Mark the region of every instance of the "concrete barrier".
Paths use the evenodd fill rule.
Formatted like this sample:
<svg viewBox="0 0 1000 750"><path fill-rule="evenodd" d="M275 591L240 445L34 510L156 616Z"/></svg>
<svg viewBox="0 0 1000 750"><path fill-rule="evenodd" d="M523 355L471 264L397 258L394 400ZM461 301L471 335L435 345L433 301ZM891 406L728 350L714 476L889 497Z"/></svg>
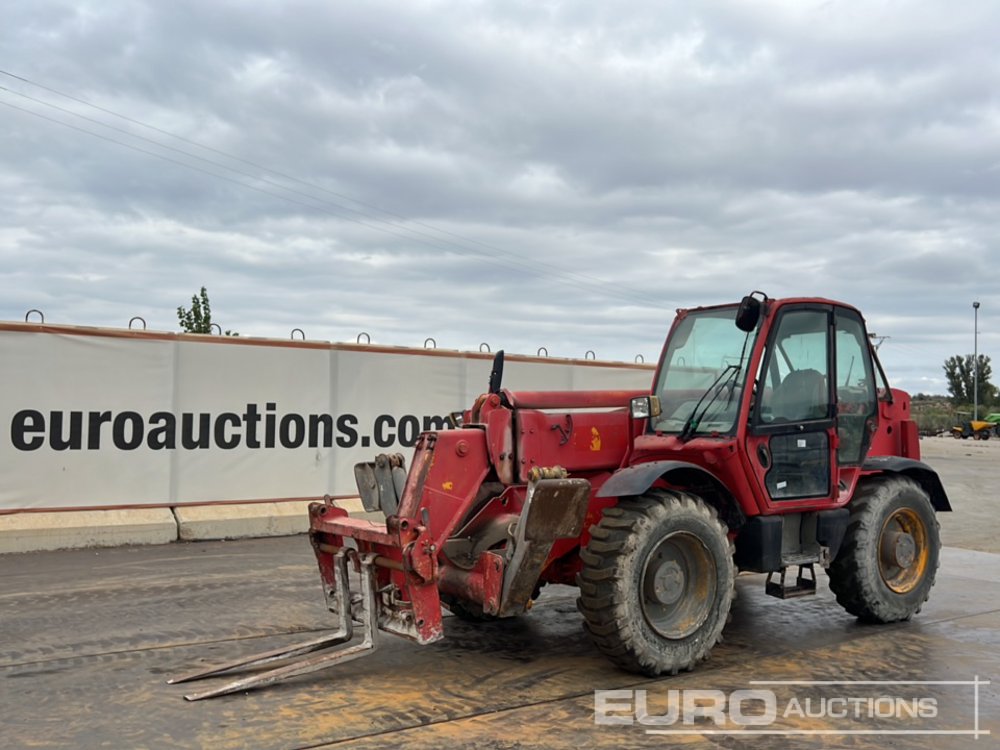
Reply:
<svg viewBox="0 0 1000 750"><path fill-rule="evenodd" d="M190 506L173 508L173 513L176 520L179 540L194 541L256 537L281 536L303 533L308 530L307 502L286 502L228 505Z"/></svg>
<svg viewBox="0 0 1000 750"><path fill-rule="evenodd" d="M174 541L178 538L177 524L169 508L146 508L142 509L22 513L0 515L0 553L10 553L88 547L105 547L140 544L162 544Z"/></svg>
<svg viewBox="0 0 1000 750"><path fill-rule="evenodd" d="M0 515L0 554L48 550L129 545L162 544L174 541L200 541L293 535L308 532L308 501L213 505L166 508L83 511L29 512ZM359 497L337 500L338 506L344 508L354 517L383 520L382 513L365 513Z"/></svg>

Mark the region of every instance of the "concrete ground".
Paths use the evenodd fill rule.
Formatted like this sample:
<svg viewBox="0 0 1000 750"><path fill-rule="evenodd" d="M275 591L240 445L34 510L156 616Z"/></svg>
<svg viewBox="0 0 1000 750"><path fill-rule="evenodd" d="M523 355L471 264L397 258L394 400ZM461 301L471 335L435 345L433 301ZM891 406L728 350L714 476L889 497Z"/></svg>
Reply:
<svg viewBox="0 0 1000 750"><path fill-rule="evenodd" d="M948 546L991 552L1000 553L1000 524L997 519L1000 506L1000 438L983 441L948 437L925 437L920 441L922 459L937 471L952 502L954 513L940 515L943 543Z"/></svg>
<svg viewBox="0 0 1000 750"><path fill-rule="evenodd" d="M821 573L818 596L786 602L764 596L762 576L740 575L733 618L711 660L692 673L654 680L618 671L594 650L582 628L573 590L557 586L545 593L528 617L474 626L448 616L445 640L424 648L387 635L373 656L256 691L194 703L181 699L191 685L166 685L166 678L204 665L307 639L329 627L310 546L300 537L0 555L0 745L4 748L367 748L382 747L557 748L689 746L699 748L938 748L997 747L1000 728L1000 559L992 508L1000 440L986 443L931 437L922 441L926 460L940 470L957 512L941 516L946 547L931 600L911 622L885 626L861 626L835 603ZM741 729L704 723L666 727L696 734L648 735L642 725L596 725L594 690L645 690L651 714L664 710L669 690L773 690L779 712L775 725ZM934 715L902 721L885 717L840 718L826 700L886 698L891 702L932 701ZM750 685L750 681L867 681L867 685ZM830 734L749 736L756 729ZM918 680L964 684L884 684ZM902 730L911 734L858 734ZM792 711L793 701L812 717ZM977 678L992 684L966 685Z"/></svg>

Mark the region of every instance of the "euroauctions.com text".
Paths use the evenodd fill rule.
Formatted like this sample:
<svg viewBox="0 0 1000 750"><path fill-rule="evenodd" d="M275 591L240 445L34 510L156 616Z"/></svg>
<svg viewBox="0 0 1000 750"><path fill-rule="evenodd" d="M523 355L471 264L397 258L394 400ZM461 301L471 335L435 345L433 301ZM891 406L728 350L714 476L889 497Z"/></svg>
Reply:
<svg viewBox="0 0 1000 750"><path fill-rule="evenodd" d="M256 403L247 403L242 411L221 413L156 411L146 416L134 410L52 411L45 412L35 409L21 409L11 419L9 434L12 446L19 451L34 451L47 447L56 451L100 450L110 448L127 451L144 447L151 450L248 449L299 448L411 447L415 444L421 432L444 429L447 423L446 417L379 414L363 429L359 417L353 413L331 414L302 414L278 411L276 402L266 402L263 409Z"/></svg>

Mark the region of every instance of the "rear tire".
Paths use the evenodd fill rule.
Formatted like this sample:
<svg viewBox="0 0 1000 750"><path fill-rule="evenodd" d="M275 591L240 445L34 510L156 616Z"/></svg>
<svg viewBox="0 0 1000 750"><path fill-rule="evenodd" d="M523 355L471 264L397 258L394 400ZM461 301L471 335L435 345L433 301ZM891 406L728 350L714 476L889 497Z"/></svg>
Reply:
<svg viewBox="0 0 1000 750"><path fill-rule="evenodd" d="M727 621L734 596L735 572L732 547L725 527L714 509L699 498L687 493L654 489L640 497L628 498L605 510L601 521L590 529L591 539L580 555L584 566L577 579L581 594L577 603L594 644L615 664L627 670L651 676L691 669L710 654Z"/></svg>
<svg viewBox="0 0 1000 750"><path fill-rule="evenodd" d="M940 556L939 524L927 493L916 481L907 477L884 475L862 480L851 503L851 512L844 540L836 558L828 570L831 588L840 606L864 622L883 623L907 620L919 611L933 587Z"/></svg>

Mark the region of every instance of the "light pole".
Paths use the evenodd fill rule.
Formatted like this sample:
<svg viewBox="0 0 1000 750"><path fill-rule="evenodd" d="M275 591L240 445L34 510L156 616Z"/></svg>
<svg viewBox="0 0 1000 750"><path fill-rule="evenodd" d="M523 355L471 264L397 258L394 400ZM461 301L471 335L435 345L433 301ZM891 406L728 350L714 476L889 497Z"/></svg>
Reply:
<svg viewBox="0 0 1000 750"><path fill-rule="evenodd" d="M981 304L977 301L973 301L974 317L974 387L973 391L974 399L974 409L973 420L978 421L978 310Z"/></svg>

